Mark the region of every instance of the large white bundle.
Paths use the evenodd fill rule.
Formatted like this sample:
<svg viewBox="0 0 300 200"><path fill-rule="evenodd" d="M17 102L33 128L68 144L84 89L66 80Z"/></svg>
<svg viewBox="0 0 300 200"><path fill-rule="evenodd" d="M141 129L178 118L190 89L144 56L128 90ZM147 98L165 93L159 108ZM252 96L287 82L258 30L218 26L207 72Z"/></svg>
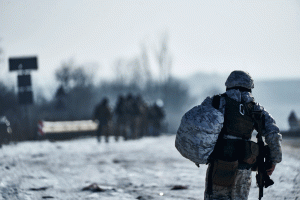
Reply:
<svg viewBox="0 0 300 200"><path fill-rule="evenodd" d="M224 119L224 115L220 111L216 109L212 106L212 98L207 97L201 105L196 106L187 112L182 118L181 123L177 132L175 143L176 148L180 152L182 156L192 161L197 164L206 164L209 156L212 152L214 148L220 132L223 126Z"/></svg>

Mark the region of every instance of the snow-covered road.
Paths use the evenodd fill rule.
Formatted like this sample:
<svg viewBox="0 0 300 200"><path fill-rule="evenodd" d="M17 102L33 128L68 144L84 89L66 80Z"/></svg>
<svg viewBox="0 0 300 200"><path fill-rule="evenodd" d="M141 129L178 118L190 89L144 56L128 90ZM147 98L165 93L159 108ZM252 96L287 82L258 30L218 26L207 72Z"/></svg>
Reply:
<svg viewBox="0 0 300 200"><path fill-rule="evenodd" d="M69 141L51 142L47 141L25 142L4 146L0 151L0 199L33 199L64 199L87 199L120 200L139 199L143 200L150 199L174 200L179 199L203 199L206 166L197 167L191 162L180 155L174 147L175 135L152 138L145 138L137 140L114 142L112 138L108 144L102 143L98 144L95 138L87 138ZM300 140L300 139L283 139L283 162L277 166L275 171L271 178L275 181L275 185L266 189L263 199L269 200L278 199L300 199L300 149L298 145ZM255 177L253 172L252 186L249 199L258 199L258 189L255 185ZM94 183L101 188L103 192L94 192L90 190L81 190ZM185 187L179 190L171 190L176 185Z"/></svg>

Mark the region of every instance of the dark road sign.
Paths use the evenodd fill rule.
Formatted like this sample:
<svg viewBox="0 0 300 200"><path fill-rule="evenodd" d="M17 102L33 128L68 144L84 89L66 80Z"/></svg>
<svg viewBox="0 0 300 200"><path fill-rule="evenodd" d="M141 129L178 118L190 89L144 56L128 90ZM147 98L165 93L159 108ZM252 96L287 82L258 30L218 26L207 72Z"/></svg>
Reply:
<svg viewBox="0 0 300 200"><path fill-rule="evenodd" d="M28 104L32 104L33 102L33 95L32 91L20 91L18 92L19 104L23 105Z"/></svg>
<svg viewBox="0 0 300 200"><path fill-rule="evenodd" d="M37 62L37 57L20 57L16 58L9 58L9 71L24 70L33 69L31 70L36 70L38 69Z"/></svg>
<svg viewBox="0 0 300 200"><path fill-rule="evenodd" d="M19 75L18 78L18 87L22 87L31 86L31 76L29 75Z"/></svg>

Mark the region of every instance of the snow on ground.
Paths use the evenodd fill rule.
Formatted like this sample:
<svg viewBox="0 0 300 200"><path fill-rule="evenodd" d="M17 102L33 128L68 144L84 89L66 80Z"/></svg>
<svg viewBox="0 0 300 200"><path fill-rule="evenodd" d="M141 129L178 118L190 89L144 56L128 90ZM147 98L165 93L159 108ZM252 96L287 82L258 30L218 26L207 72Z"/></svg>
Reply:
<svg viewBox="0 0 300 200"><path fill-rule="evenodd" d="M97 143L95 138L85 138L76 140L53 142L45 141L25 142L4 146L0 151L0 199L15 199L28 200L43 199L89 199L120 200L139 199L143 200L154 199L170 200L185 199L203 199L205 174L207 166L203 165L198 168L191 162L181 156L174 146L175 136L162 136L155 138L145 138L137 140L115 142L110 137L110 143ZM283 162L277 166L272 178L276 184L265 190L263 199L300 199L300 165L299 138L295 139L287 139L283 141ZM249 199L258 199L258 189L255 185L255 174L253 173L252 187L250 193ZM84 191L82 189L94 183L105 191L99 192L94 192L90 190ZM186 186L188 189L172 190L175 185Z"/></svg>

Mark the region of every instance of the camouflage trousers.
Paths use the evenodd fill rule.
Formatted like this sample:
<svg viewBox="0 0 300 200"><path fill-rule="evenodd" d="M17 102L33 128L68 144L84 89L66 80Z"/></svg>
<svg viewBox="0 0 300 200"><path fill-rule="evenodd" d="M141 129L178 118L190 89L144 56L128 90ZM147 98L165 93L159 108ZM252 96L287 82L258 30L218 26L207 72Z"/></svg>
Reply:
<svg viewBox="0 0 300 200"><path fill-rule="evenodd" d="M249 170L238 170L237 173L233 186L228 187L215 185L213 183L212 190L212 194L210 197L207 193L208 173L210 166L209 164L206 175L206 182L205 187L204 200L247 200L250 191L251 181L251 169Z"/></svg>

